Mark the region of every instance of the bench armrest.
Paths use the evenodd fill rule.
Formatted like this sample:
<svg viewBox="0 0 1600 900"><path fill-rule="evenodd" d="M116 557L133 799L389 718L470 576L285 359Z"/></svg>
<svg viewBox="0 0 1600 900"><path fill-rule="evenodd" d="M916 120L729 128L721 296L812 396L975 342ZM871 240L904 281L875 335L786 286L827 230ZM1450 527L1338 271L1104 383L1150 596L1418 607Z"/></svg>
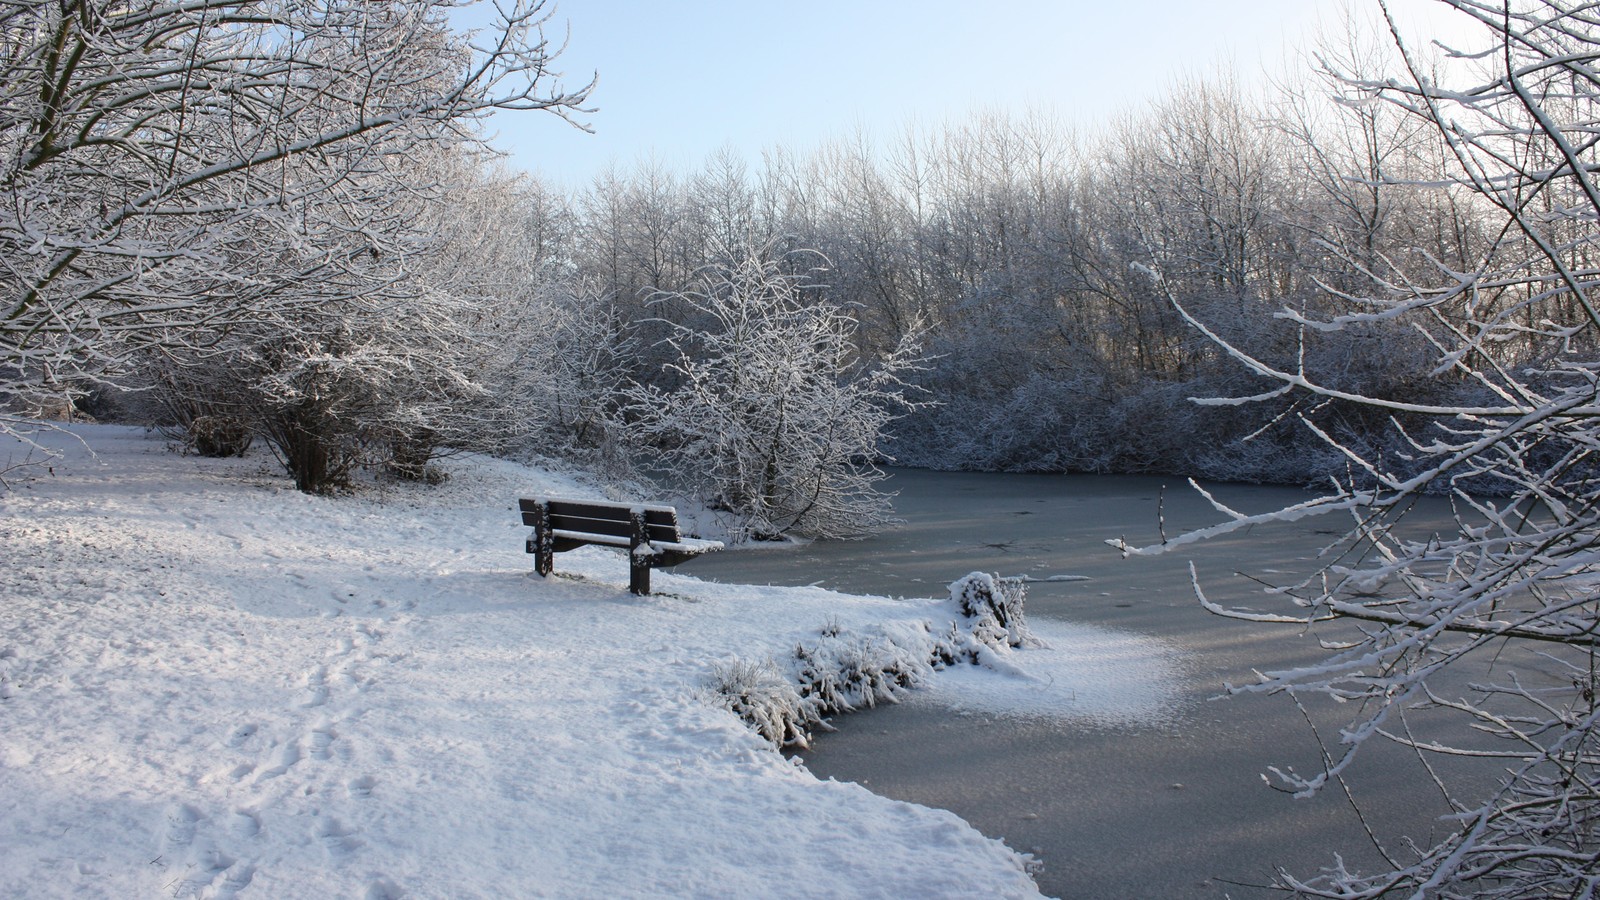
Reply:
<svg viewBox="0 0 1600 900"><path fill-rule="evenodd" d="M626 548L630 546L631 542L629 538L563 529L552 529L551 534L556 538L568 539L593 544L598 544Z"/></svg>
<svg viewBox="0 0 1600 900"><path fill-rule="evenodd" d="M719 541L691 539L681 539L676 542L652 541L645 547L640 547L640 552L656 552L663 551L692 554L696 555L707 552L723 549L725 545Z"/></svg>

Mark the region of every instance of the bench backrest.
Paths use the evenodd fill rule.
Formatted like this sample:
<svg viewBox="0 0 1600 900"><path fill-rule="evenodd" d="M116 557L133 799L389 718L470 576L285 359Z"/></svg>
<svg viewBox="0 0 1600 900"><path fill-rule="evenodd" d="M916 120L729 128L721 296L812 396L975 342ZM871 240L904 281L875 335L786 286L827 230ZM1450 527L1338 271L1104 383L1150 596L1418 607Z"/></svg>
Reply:
<svg viewBox="0 0 1600 900"><path fill-rule="evenodd" d="M676 543L681 540L675 509L669 506L544 498L519 499L523 522L528 528L536 525L536 506L541 503L549 503L549 525L552 529L603 535L627 539L632 537L631 514L634 509L643 509L649 541Z"/></svg>

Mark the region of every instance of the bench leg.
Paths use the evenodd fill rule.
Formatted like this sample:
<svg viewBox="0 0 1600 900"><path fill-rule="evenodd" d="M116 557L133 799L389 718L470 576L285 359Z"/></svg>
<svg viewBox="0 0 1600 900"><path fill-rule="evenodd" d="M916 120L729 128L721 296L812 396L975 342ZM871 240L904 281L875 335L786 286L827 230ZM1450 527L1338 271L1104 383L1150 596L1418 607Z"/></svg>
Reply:
<svg viewBox="0 0 1600 900"><path fill-rule="evenodd" d="M629 514L632 533L629 556L630 566L630 593L637 595L650 595L650 571L649 560L639 552L648 545L648 534L645 515L642 509L635 509Z"/></svg>
<svg viewBox="0 0 1600 900"><path fill-rule="evenodd" d="M534 510L535 521L534 526L533 550L535 554L536 571L542 577L548 577L553 569L554 539L551 533L548 503L539 503Z"/></svg>

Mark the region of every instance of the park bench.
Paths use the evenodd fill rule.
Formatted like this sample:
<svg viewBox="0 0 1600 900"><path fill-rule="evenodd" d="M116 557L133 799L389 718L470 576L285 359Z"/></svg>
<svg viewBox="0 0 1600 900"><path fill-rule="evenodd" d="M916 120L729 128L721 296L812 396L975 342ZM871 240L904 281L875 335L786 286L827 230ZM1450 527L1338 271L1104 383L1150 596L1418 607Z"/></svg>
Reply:
<svg viewBox="0 0 1600 900"><path fill-rule="evenodd" d="M536 572L547 577L553 569L553 554L591 544L628 549L630 562L630 592L639 595L650 594L650 568L675 566L706 552L723 548L722 542L682 538L680 533L675 508L665 505L551 498L522 498L519 502L523 523L534 529L526 544L526 552L536 555Z"/></svg>

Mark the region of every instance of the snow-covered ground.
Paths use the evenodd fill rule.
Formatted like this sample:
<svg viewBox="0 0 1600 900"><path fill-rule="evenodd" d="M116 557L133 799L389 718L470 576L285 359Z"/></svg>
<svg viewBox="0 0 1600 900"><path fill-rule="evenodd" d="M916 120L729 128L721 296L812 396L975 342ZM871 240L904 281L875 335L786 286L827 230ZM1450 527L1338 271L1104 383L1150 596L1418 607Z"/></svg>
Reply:
<svg viewBox="0 0 1600 900"><path fill-rule="evenodd" d="M571 479L484 457L455 458L445 485L377 488L335 499L299 495L266 456L226 461L177 456L138 429L78 427L88 447L56 434L67 456L48 473L0 495L0 897L141 897L1036 896L1022 857L946 812L881 798L856 785L816 779L706 697L708 674L729 660L780 657L827 625L848 632L949 624L949 604L843 596L825 590L716 585L657 571L651 598L628 595L626 561L615 552L591 548L557 556L557 578L534 577L514 503L520 495L587 493ZM1093 654L1075 646L1019 652L1017 672L942 673L934 678L953 699L1008 707L1091 702L1111 717L1161 705L1149 681L1085 701L1070 680ZM1056 644L1095 637L1087 632L1042 635Z"/></svg>

